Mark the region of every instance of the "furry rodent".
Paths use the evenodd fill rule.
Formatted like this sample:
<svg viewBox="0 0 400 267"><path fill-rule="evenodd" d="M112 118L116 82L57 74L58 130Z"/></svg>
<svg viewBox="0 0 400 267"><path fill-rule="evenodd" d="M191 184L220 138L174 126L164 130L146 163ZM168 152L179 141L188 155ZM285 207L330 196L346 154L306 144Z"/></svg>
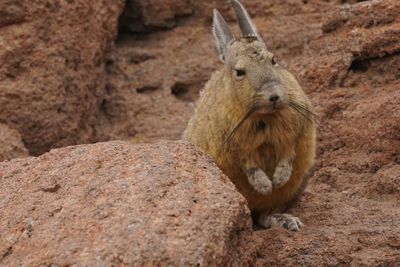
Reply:
<svg viewBox="0 0 400 267"><path fill-rule="evenodd" d="M201 92L194 114L190 120L183 136L187 140L197 145L214 158L217 164L236 186L239 192L245 196L250 209L260 225L265 227L280 226L296 231L303 225L297 217L283 213L302 191L308 174L314 163L316 140L316 130L315 117L311 103L293 75L276 63L273 55L267 48L241 3L236 0L232 2L243 37L236 39L218 10L214 10L213 23L213 31L224 67L214 73Z"/></svg>

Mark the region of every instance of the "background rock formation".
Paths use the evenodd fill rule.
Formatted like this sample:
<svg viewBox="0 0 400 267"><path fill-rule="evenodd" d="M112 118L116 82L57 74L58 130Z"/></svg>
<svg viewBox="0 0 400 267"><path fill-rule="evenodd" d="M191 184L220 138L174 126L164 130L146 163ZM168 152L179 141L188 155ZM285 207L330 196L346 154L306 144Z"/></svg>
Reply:
<svg viewBox="0 0 400 267"><path fill-rule="evenodd" d="M24 145L21 139L19 132L13 129L12 129L6 125L0 123L0 162L4 160L8 160L14 158L21 157L25 157L29 155L27 150Z"/></svg>
<svg viewBox="0 0 400 267"><path fill-rule="evenodd" d="M118 18L123 9L123 1L36 1L19 1L1 0L0 6L0 121L19 131L28 150L34 155L40 154L54 147L95 141L95 132L94 127L97 121L97 114L105 92L104 64L106 55L116 35Z"/></svg>
<svg viewBox="0 0 400 267"><path fill-rule="evenodd" d="M346 1L340 0L243 0L278 63L286 67L296 74L316 106L319 116L319 145L315 171L303 196L291 212L301 217L307 226L300 233L292 233L282 229L262 230L249 234L244 226L244 241L239 242L237 255L241 255L245 264L279 266L396 266L400 260L399 218L400 190L400 51L400 1L394 0ZM127 0L124 10L121 2L111 1L90 1L64 2L59 6L40 1L33 5L23 2L0 0L0 122L16 136L17 147L23 147L22 142L32 155L40 154L52 148L85 142L125 139L134 142L152 142L159 139L179 139L193 110L193 103L213 70L223 67L217 57L214 41L210 30L212 10L216 6L237 31L235 19L228 0L196 1L153 1ZM74 148L53 152L38 159L19 160L3 163L9 169L26 164L38 164L49 156L49 161L58 159L58 154L70 158L73 151L88 151L109 145ZM116 38L118 18L120 22L120 31ZM8 257L9 251L7 245L2 251ZM6 159L27 153L2 157ZM116 37L115 47L111 42Z"/></svg>

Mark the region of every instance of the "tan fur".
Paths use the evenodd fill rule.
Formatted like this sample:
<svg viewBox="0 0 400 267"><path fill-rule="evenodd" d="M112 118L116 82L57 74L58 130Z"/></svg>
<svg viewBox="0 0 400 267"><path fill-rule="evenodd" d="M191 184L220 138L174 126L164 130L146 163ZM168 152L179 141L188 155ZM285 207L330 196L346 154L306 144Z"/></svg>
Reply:
<svg viewBox="0 0 400 267"><path fill-rule="evenodd" d="M224 150L222 146L228 133L239 121L244 112L236 102L235 98L230 98L229 89L223 83L223 70L215 73L201 93L195 113L189 122L184 134L184 138L196 144L213 157L217 164L232 181L246 198L250 209L255 211L282 212L286 206L298 193L303 184L305 175L309 172L314 162L316 131L314 123L308 121L300 115L290 110L284 110L278 115L264 118L267 124L272 126L266 129L265 133L252 133L252 119L249 119L238 132L234 140L235 144L230 146ZM264 196L258 193L249 185L246 176L240 168L242 156L252 157L270 178L272 177L277 161L284 156L295 154L293 170L290 181L281 188L273 189L272 194ZM310 104L304 93L300 93L295 97L301 97L303 102ZM287 122L284 126L279 120L281 116ZM296 90L301 90L297 83L292 88Z"/></svg>
<svg viewBox="0 0 400 267"><path fill-rule="evenodd" d="M225 67L215 72L201 92L194 115L192 116L184 133L184 138L197 145L214 158L217 164L232 181L247 200L250 209L257 214L283 212L299 193L303 186L307 175L314 163L316 140L316 127L314 121L305 117L288 106L272 113L256 113L251 115L239 128L230 141L226 142L227 137L238 124L259 92L255 91L254 85L260 80L276 79L287 93L288 100L294 100L312 112L312 105L293 75L280 66L272 66L270 62L273 55L266 48L262 42L253 38L243 38L234 42L229 48ZM289 181L280 188L273 187L271 194L260 194L249 184L248 179L243 170L250 164L260 168L272 179L276 166L280 159L293 158L293 170ZM238 67L246 69L246 77L241 81L235 80L235 69ZM267 126L262 130L256 129L261 120Z"/></svg>

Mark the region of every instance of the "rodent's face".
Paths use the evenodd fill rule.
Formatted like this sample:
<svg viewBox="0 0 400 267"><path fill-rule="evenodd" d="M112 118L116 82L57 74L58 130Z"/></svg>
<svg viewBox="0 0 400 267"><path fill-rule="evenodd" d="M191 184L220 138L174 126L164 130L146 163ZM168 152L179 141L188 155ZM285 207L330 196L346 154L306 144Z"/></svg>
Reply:
<svg viewBox="0 0 400 267"><path fill-rule="evenodd" d="M255 108L257 113L270 114L288 106L288 95L287 88L283 85L282 80L281 67L275 62L273 54L267 50L264 43L254 38L243 38L232 43L228 50L226 61L226 66L227 70L230 74L231 80L231 87L234 91L233 94L237 96L242 103L249 108Z"/></svg>

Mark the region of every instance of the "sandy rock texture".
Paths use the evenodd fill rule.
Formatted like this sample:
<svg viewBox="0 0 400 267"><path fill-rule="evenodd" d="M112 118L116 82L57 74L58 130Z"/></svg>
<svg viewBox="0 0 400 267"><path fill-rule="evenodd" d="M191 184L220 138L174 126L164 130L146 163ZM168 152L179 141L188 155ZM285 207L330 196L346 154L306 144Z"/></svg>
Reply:
<svg viewBox="0 0 400 267"><path fill-rule="evenodd" d="M166 0L162 1L152 0L126 0L126 6L120 20L120 27L131 32L141 33L159 29L168 29L176 26L178 18L192 13L194 9L194 0Z"/></svg>
<svg viewBox="0 0 400 267"><path fill-rule="evenodd" d="M18 157L25 157L29 155L28 151L25 147L20 135L19 132L14 129L9 128L7 125L0 123L0 161L7 160Z"/></svg>
<svg viewBox="0 0 400 267"><path fill-rule="evenodd" d="M94 127L105 90L104 65L106 55L116 35L118 18L123 8L123 1L47 1L43 0L31 1L0 0L0 122L5 123L12 128L19 130L30 153L35 155L43 153L51 148L94 141L95 137Z"/></svg>
<svg viewBox="0 0 400 267"><path fill-rule="evenodd" d="M134 145L128 142L117 141L92 145L85 145L56 149L37 158L19 159L0 163L0 245L0 266L63 266L77 264L81 266L142 266L146 265L199 266L215 265L226 266L252 259L243 248L251 236L251 219L244 199L211 160L192 145L181 142L161 142L149 145Z"/></svg>

